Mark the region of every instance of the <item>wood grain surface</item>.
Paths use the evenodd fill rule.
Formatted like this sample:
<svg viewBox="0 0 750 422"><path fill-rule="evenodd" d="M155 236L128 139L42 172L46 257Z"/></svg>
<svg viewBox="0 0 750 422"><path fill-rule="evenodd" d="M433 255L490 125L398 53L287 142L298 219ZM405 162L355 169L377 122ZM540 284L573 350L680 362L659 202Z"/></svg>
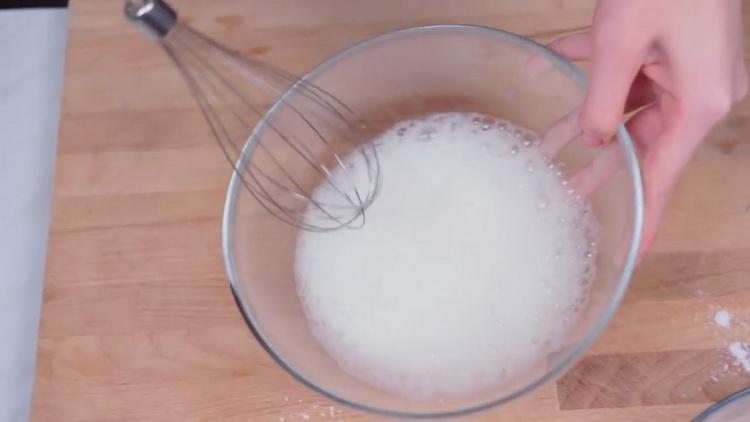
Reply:
<svg viewBox="0 0 750 422"><path fill-rule="evenodd" d="M123 20L121 0L72 0L56 184L32 416L33 421L117 422L121 421L268 421L379 420L324 400L301 386L274 364L250 335L235 307L226 282L220 253L220 218L229 170L181 79L164 55ZM685 421L714 401L750 383L750 376L727 352L730 341L750 341L750 105L744 101L715 132L684 173L654 247L639 266L622 308L587 355L567 375L511 405L468 419L474 421ZM495 26L544 40L586 27L592 12L593 0L522 1L484 0L450 1L411 0L173 0L195 27L251 55L298 73L352 42L397 28L430 23L471 23ZM734 317L732 326L724 329L713 322L715 311L726 308Z"/></svg>

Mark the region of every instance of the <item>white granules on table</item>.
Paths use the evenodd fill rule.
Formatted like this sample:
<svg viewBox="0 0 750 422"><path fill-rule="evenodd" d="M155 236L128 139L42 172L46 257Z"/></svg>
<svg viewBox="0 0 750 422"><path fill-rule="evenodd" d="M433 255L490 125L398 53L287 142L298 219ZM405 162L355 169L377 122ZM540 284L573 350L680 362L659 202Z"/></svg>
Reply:
<svg viewBox="0 0 750 422"><path fill-rule="evenodd" d="M718 309L714 315L714 322L722 327L727 328L731 325L732 315L725 309Z"/></svg>
<svg viewBox="0 0 750 422"><path fill-rule="evenodd" d="M748 351L748 345L749 344L737 341L729 343L728 349L730 353L737 363L741 365L746 372L750 372L750 354Z"/></svg>
<svg viewBox="0 0 750 422"><path fill-rule="evenodd" d="M750 345L746 342L735 340L730 341L727 339L726 345L728 353L734 361L735 366L739 366L746 372L750 372ZM728 330L733 329L733 323L735 319L734 315L728 310L724 308L720 308L715 311L713 315L713 322L721 328L723 332L732 332ZM728 371L728 365L725 364L720 372L724 373ZM720 336L726 338L726 333ZM746 324L740 323L741 327Z"/></svg>

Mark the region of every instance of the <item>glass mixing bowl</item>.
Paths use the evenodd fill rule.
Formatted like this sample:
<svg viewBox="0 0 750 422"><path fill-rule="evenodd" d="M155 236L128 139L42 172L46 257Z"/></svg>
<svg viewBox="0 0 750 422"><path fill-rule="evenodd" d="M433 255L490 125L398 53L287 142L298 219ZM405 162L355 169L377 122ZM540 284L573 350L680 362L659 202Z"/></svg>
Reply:
<svg viewBox="0 0 750 422"><path fill-rule="evenodd" d="M750 387L747 387L718 401L710 406L694 418L692 422L740 422L747 421L750 414Z"/></svg>
<svg viewBox="0 0 750 422"><path fill-rule="evenodd" d="M500 386L460 399L413 401L375 388L345 373L312 336L296 292L293 263L298 229L273 218L243 187L235 173L228 188L223 225L223 249L229 281L238 306L250 330L273 359L300 382L331 399L358 409L391 416L432 418L463 415L508 402L561 375L588 348L614 313L627 287L639 242L642 216L642 192L639 169L631 139L621 125L616 141L625 158L623 169L590 198L600 227L597 245L597 274L590 291L590 298L562 347L546 356L538 365ZM331 93L357 112L355 117L376 132L401 120L433 112L462 111L480 112L505 119L542 133L558 120L576 111L584 96L585 78L580 70L541 45L520 36L492 28L460 25L436 25L396 31L361 42L336 53L303 77ZM277 102L259 123L241 153L237 168L247 165L259 138L277 136L267 128L269 121L295 130L294 116ZM572 172L589 161L597 151L573 140L556 155ZM548 64L530 72L529 61L533 56ZM281 98L291 102L301 93L292 88ZM308 187L314 187L318 181L311 179ZM354 142L368 141L360 135ZM384 187L389 182L384 174Z"/></svg>
<svg viewBox="0 0 750 422"><path fill-rule="evenodd" d="M711 405L692 420L692 422L742 422L750 419L750 387L738 391Z"/></svg>

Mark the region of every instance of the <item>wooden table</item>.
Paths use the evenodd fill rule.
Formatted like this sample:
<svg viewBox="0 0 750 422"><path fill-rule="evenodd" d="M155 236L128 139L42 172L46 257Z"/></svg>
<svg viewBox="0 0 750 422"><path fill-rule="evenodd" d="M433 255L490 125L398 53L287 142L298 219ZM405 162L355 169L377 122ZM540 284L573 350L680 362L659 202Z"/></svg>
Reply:
<svg viewBox="0 0 750 422"><path fill-rule="evenodd" d="M371 420L375 419L324 401L291 379L261 350L244 325L227 288L220 252L220 218L229 171L184 85L164 55L123 20L121 0L76 0L72 1L55 197L39 348L32 421L242 421ZM586 357L564 378L505 408L470 419L489 421L684 421L714 401L750 383L750 376L728 356L727 342L750 339L750 256L750 108L746 101L717 129L684 174L657 241L639 268L622 307ZM495 26L544 39L586 26L591 17L592 0L524 1L478 0L440 3L427 0L223 0L219 1L175 0L176 6L200 29L256 57L298 73L345 45L385 31L418 24L456 22ZM728 309L734 317L732 328L722 329L712 321L717 309Z"/></svg>

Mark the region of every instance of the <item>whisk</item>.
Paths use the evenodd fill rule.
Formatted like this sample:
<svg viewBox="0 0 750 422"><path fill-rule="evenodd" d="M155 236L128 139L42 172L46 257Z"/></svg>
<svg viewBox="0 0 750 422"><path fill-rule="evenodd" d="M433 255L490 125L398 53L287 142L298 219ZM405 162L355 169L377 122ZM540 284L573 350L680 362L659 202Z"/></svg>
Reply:
<svg viewBox="0 0 750 422"><path fill-rule="evenodd" d="M376 197L380 179L380 170L375 147L364 141L366 128L344 102L312 82L262 62L241 55L178 20L176 12L162 0L126 0L125 15L160 45L180 71L228 161L246 189L266 210L283 221L304 230L321 231L361 227L365 222L365 210ZM316 188L327 189L326 202L316 201L312 196ZM354 165L365 166L366 177L350 178ZM275 100L267 114L261 104ZM343 158L350 154L357 154L357 160Z"/></svg>

